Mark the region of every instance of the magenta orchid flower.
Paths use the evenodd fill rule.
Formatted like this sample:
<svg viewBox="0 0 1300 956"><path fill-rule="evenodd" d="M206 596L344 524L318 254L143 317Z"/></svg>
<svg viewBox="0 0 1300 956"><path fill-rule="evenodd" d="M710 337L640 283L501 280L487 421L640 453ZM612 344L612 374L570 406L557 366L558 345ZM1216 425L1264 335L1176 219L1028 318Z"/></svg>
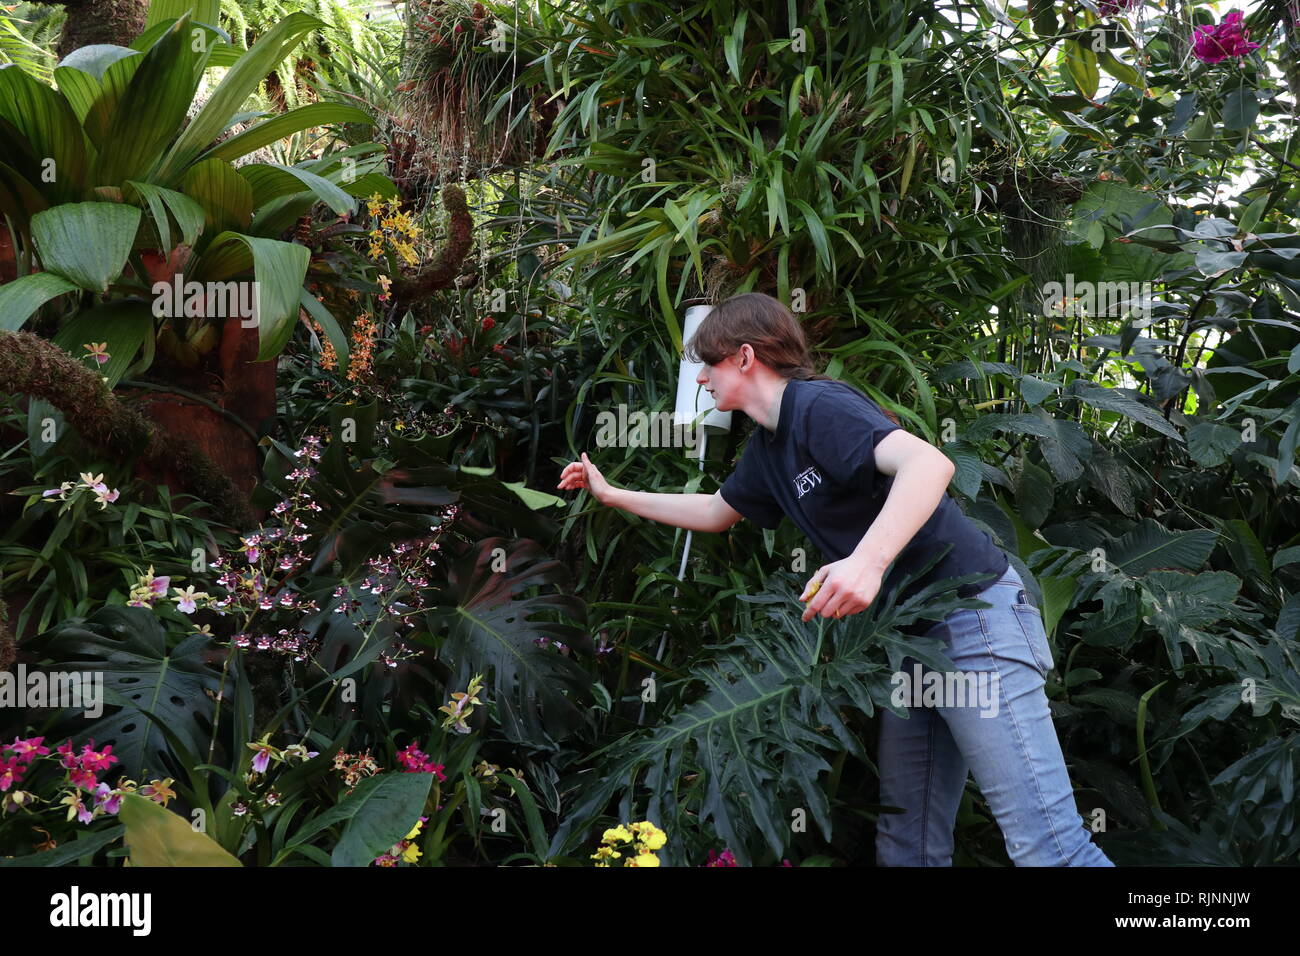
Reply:
<svg viewBox="0 0 1300 956"><path fill-rule="evenodd" d="M1240 58L1259 48L1260 44L1248 41L1249 31L1243 27L1241 11L1234 10L1226 15L1221 23L1214 25L1198 25L1195 29L1194 55L1203 62L1209 64L1216 64L1229 57Z"/></svg>

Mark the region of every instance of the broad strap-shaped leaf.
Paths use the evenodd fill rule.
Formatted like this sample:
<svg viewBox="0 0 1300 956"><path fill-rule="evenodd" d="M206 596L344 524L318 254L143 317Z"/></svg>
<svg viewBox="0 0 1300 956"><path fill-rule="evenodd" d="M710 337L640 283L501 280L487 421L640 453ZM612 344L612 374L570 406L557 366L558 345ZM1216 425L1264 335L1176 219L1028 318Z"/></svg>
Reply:
<svg viewBox="0 0 1300 956"><path fill-rule="evenodd" d="M223 280L252 273L257 285L259 351L256 360L261 361L278 355L291 336L299 314L301 290L311 254L305 246L271 239L247 236L227 231L215 237L200 261L195 276L196 280Z"/></svg>
<svg viewBox="0 0 1300 956"><path fill-rule="evenodd" d="M148 179L186 116L197 86L196 65L202 55L192 49L188 18L177 21L145 54L113 111L95 166L93 185L119 186L126 179Z"/></svg>
<svg viewBox="0 0 1300 956"><path fill-rule="evenodd" d="M78 359L83 359L87 354L85 344L103 342L110 357L109 361L101 366L94 366L100 374L107 377L109 389L116 386L131 365L147 336L153 335L155 319L148 304L135 300L118 300L82 312L70 320L55 336L54 342Z"/></svg>
<svg viewBox="0 0 1300 956"><path fill-rule="evenodd" d="M238 173L246 179L252 188L254 208L259 208L272 199L305 191L309 191L340 215L348 214L356 210L356 199L326 179L302 169L276 164L251 164L239 167Z"/></svg>
<svg viewBox="0 0 1300 956"><path fill-rule="evenodd" d="M575 597L559 593L542 593L534 597L519 596L532 586L552 589L565 583L568 575L561 562L543 559L537 542L490 537L449 564L447 601L426 616L432 633L445 635L440 654L451 669L449 684L454 689L464 689L475 673L492 673L489 693L497 706L504 733L509 740L544 746L572 734L582 725L582 713L590 699L589 679L584 669L555 648L539 646L539 637L570 644L591 644L578 624L536 619L541 613L557 614L576 622L583 618L582 603Z"/></svg>
<svg viewBox="0 0 1300 956"><path fill-rule="evenodd" d="M164 158L155 181L162 185L175 185L185 170L207 149L226 126L229 117L239 110L265 77L307 34L324 25L321 21L304 13L294 12L264 33L227 73L211 97L177 139Z"/></svg>
<svg viewBox="0 0 1300 956"><path fill-rule="evenodd" d="M59 89L71 105L95 150L102 148L108 134L110 121L135 72L143 61L142 53L131 48L107 44L95 44L77 49L64 58L54 70L54 77Z"/></svg>
<svg viewBox="0 0 1300 956"><path fill-rule="evenodd" d="M174 247L172 239L169 215L174 216L181 231L180 242L193 247L204 227L207 216L205 208L193 199L178 192L142 182L128 181L124 185L124 191L129 198L133 195L147 204L159 237L159 250L168 254Z"/></svg>
<svg viewBox="0 0 1300 956"><path fill-rule="evenodd" d="M184 194L199 204L205 212L204 228L207 235L214 237L228 231L243 231L249 229L255 204L252 190L247 181L229 162L213 159L197 163L187 170L183 179Z"/></svg>
<svg viewBox="0 0 1300 956"><path fill-rule="evenodd" d="M120 824L88 834L81 835L76 839L60 844L57 848L20 857L0 858L0 867L45 867L68 866L74 864L83 857L90 856L113 843L123 836L125 828Z"/></svg>
<svg viewBox="0 0 1300 956"><path fill-rule="evenodd" d="M215 158L231 161L308 128L338 123L374 123L374 117L360 108L344 104L320 102L296 108L274 116L214 146L205 152L201 158Z"/></svg>
<svg viewBox="0 0 1300 956"><path fill-rule="evenodd" d="M15 331L21 328L32 314L44 304L59 295L80 289L77 285L51 272L41 272L17 278L0 286L0 329Z"/></svg>
<svg viewBox="0 0 1300 956"><path fill-rule="evenodd" d="M312 173L336 185L350 196L367 198L377 193L386 199L399 198L399 191L390 178L383 174L384 164L382 155L376 153L377 144L366 143L333 153L321 159L299 163L295 168ZM259 236L278 237L286 231L318 201L318 195L309 191L301 190L291 194L271 198L263 205L259 205L252 232Z"/></svg>
<svg viewBox="0 0 1300 956"><path fill-rule="evenodd" d="M86 183L86 161L85 138L77 117L66 98L53 89L35 80L14 64L0 65L0 117L13 125L29 145L31 152L43 162L50 161L54 172L53 181L32 183L53 202L68 202L79 198ZM5 147L0 144L0 158L5 157Z"/></svg>
<svg viewBox="0 0 1300 956"><path fill-rule="evenodd" d="M119 277L131 251L142 214L139 208L121 203L83 202L60 204L33 216L31 226L34 243L45 270L55 273L85 289L98 292L107 291L109 284Z"/></svg>
<svg viewBox="0 0 1300 956"><path fill-rule="evenodd" d="M118 815L125 827L125 844L129 851L131 867L239 867L243 864L205 833L196 831L186 819L151 800L136 794L124 795Z"/></svg>
<svg viewBox="0 0 1300 956"><path fill-rule="evenodd" d="M12 162L0 161L0 216L9 216L21 230L25 228L35 214L49 207L50 202L33 183L39 182L38 161L27 153L27 144L7 121L0 117L0 156L7 155ZM10 149L4 152L6 142Z"/></svg>

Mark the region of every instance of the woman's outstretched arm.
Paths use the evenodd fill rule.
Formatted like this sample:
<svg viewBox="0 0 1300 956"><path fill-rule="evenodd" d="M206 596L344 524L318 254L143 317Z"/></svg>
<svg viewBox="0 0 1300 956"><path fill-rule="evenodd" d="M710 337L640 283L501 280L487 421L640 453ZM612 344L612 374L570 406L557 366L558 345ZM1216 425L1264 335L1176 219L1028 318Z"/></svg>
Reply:
<svg viewBox="0 0 1300 956"><path fill-rule="evenodd" d="M581 461L569 463L563 471L557 487L564 489L586 488L601 504L622 509L649 519L690 530L706 532L718 532L729 528L742 516L729 507L719 494L682 494L641 492L611 486L584 452Z"/></svg>

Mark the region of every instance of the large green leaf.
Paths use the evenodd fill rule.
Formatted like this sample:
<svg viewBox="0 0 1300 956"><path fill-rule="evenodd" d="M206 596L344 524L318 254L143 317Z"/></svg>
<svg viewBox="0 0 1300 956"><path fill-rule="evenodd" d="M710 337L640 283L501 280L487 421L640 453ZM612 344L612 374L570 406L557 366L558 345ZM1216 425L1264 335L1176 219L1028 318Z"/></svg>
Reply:
<svg viewBox="0 0 1300 956"><path fill-rule="evenodd" d="M340 841L331 854L331 862L336 866L367 866L377 857L402 840L420 819L431 788L434 774L416 773L387 773L366 778L338 804L311 820L287 842L286 848L301 846L330 826L341 823L345 825Z"/></svg>
<svg viewBox="0 0 1300 956"><path fill-rule="evenodd" d="M0 118L9 122L22 134L34 155L42 161L52 161L53 181L36 184L52 201L67 202L79 197L85 185L86 173L85 138L76 115L66 99L56 91L30 77L15 64L0 65ZM4 154L4 146L0 143L0 157Z"/></svg>
<svg viewBox="0 0 1300 956"><path fill-rule="evenodd" d="M204 227L207 216L205 208L193 199L178 192L142 182L128 181L124 185L124 191L129 194L133 192L148 206L158 234L160 251L169 252L173 247L169 215L174 216L181 231L181 242L193 246Z"/></svg>
<svg viewBox="0 0 1300 956"><path fill-rule="evenodd" d="M533 597L521 597L530 587L554 587L568 577L560 562L542 559L537 543L525 539L513 542L494 537L485 539L448 567L449 596L456 604L432 610L428 616L431 631L446 635L440 654L451 669L449 685L464 689L475 673L491 672L491 695L497 706L504 734L510 741L529 742L541 746L572 734L581 725L583 709L590 698L590 682L584 669L554 648L538 646L537 639L544 637L570 644L584 636L579 625L534 619L541 613L557 614L572 623L582 619L582 605L574 596L545 592ZM501 564L493 557L496 548L502 548Z"/></svg>
<svg viewBox="0 0 1300 956"><path fill-rule="evenodd" d="M1173 241L1179 237L1173 230L1149 228L1173 223L1173 213L1163 201L1149 193L1123 183L1111 181L1096 181L1089 184L1073 208L1074 220L1071 231L1081 239L1085 239L1092 222L1101 222L1106 228L1108 237L1139 229L1149 229L1140 234L1146 238ZM1086 278L1113 282L1159 281L1166 270L1190 267L1194 257L1189 253L1168 254L1144 246L1136 242L1124 243L1107 242L1102 246L1104 266L1098 275ZM1076 273L1076 281L1085 277Z"/></svg>
<svg viewBox="0 0 1300 956"><path fill-rule="evenodd" d="M113 110L95 167L94 184L118 186L126 179L147 179L185 118L196 89L195 61L198 55L191 49L188 18L179 20L146 52Z"/></svg>
<svg viewBox="0 0 1300 956"><path fill-rule="evenodd" d="M1143 424L1179 442L1183 441L1182 436L1161 414L1115 388L1109 388L1077 379L1064 390L1066 395L1080 398L1083 402L1095 408L1117 412Z"/></svg>
<svg viewBox="0 0 1300 956"><path fill-rule="evenodd" d="M24 163L25 156L14 157L11 152L10 157L17 165L0 162L0 216L9 216L20 228L28 223L33 215L49 207L50 203L34 184L40 179L34 156ZM7 121L0 117L0 145L7 139L15 149L26 146Z"/></svg>
<svg viewBox="0 0 1300 956"><path fill-rule="evenodd" d="M141 52L125 47L107 44L94 44L75 50L63 59L53 72L60 91L69 102L95 149L103 147L111 119L118 103L143 59Z"/></svg>
<svg viewBox="0 0 1300 956"><path fill-rule="evenodd" d="M321 159L299 163L295 168L312 173L338 186L350 196L369 197L377 193L386 199L400 198L397 188L390 178L382 174L384 163L378 144L366 143L333 153ZM253 229L254 234L269 237L278 237L311 209L318 199L317 194L303 189L292 194L269 199L265 205L259 205Z"/></svg>
<svg viewBox="0 0 1300 956"><path fill-rule="evenodd" d="M1186 436L1188 453L1197 464L1204 468L1214 468L1224 463L1235 449L1242 444L1241 430L1211 421L1201 421L1187 429Z"/></svg>
<svg viewBox="0 0 1300 956"><path fill-rule="evenodd" d="M1089 99L1095 98L1099 85L1099 74L1097 56L1090 48L1086 47L1073 37L1065 43L1060 55L1064 63L1066 75L1081 95Z"/></svg>
<svg viewBox="0 0 1300 956"><path fill-rule="evenodd" d="M1156 568L1176 568L1194 571L1200 568L1208 558L1217 541L1217 532L1211 531L1170 532L1153 519L1147 519L1136 529L1117 539L1112 539L1106 549L1106 561L1119 566L1127 575L1140 576Z"/></svg>
<svg viewBox="0 0 1300 956"><path fill-rule="evenodd" d="M169 20L178 19L188 14L193 22L214 26L218 24L220 11L220 0L151 0L145 23L146 28L164 23Z"/></svg>
<svg viewBox="0 0 1300 956"><path fill-rule="evenodd" d="M343 104L321 102L300 107L275 116L216 145L203 154L202 158L216 158L226 160L234 160L300 131L312 127L338 123L374 123L374 117L360 108Z"/></svg>
<svg viewBox="0 0 1300 956"><path fill-rule="evenodd" d="M341 215L352 213L356 207L356 200L345 191L326 179L302 169L276 164L249 164L239 168L239 172L251 185L255 208L260 206L272 199L301 192L305 190L312 192L320 200L326 203L337 213Z"/></svg>
<svg viewBox="0 0 1300 956"><path fill-rule="evenodd" d="M33 651L57 661L60 668L102 675L107 703L117 705L116 709L79 726L78 739L93 738L98 746L112 743L125 772L137 780L148 774L159 777L176 771L166 764L170 749L163 735L154 728L150 716L165 723L192 752L206 752L213 715L213 698L220 685L219 674L206 665L204 655L211 645L211 639L198 633L185 638L170 650L166 634L152 609L109 605L87 618L72 618L33 639Z"/></svg>
<svg viewBox="0 0 1300 956"><path fill-rule="evenodd" d="M867 746L846 716L849 707L868 717L880 708L893 710L891 678L907 656L941 672L954 669L940 638L902 635L897 629L922 619L939 620L960 607L988 606L972 599L958 600L954 591L971 576L927 586L900 606L895 598L929 567L899 585L891 597L844 621L801 621L795 597L807 580L781 569L765 593L743 598L767 615L737 629L726 647L709 647L713 658L693 666L687 680L672 682L683 689L702 682L707 689L699 698L681 705L663 684L648 711L655 725L646 732L625 736L599 752L599 771L588 773L549 849L552 857L566 847L571 836L600 820L620 794L619 819L649 819L669 834L662 852L666 865L692 865L679 833L705 826L733 850L743 866L764 846L778 858L791 844L790 810L802 806L828 841L833 837L830 804L818 776L831 769L828 758L843 750L868 763Z"/></svg>
<svg viewBox="0 0 1300 956"><path fill-rule="evenodd" d="M1190 645L1201 665L1213 663L1227 667L1237 666L1238 661L1222 635L1205 630L1224 618L1235 619L1240 614L1233 604L1240 590L1241 580L1227 571L1195 574L1178 571L1163 570L1150 572L1143 579L1143 619L1163 636L1171 664L1177 671L1183 668L1182 644Z"/></svg>
<svg viewBox="0 0 1300 956"><path fill-rule="evenodd" d="M79 360L87 355L84 345L94 342L104 342L111 359L102 366L93 366L102 375L107 376L109 388L115 387L131 365L146 337L153 334L155 320L149 305L138 301L114 301L78 314L62 328L53 341Z"/></svg>
<svg viewBox="0 0 1300 956"><path fill-rule="evenodd" d="M221 233L248 229L251 222L254 205L253 193L246 179L228 162L216 158L199 162L188 169L183 178L184 194L196 201L205 211L204 228L209 236L217 237Z"/></svg>
<svg viewBox="0 0 1300 956"><path fill-rule="evenodd" d="M199 280L222 280L252 272L258 288L258 311L259 352L256 360L261 361L276 356L290 339L299 314L301 291L311 254L305 246L264 238L252 237L225 231L212 241L199 265L195 278Z"/></svg>
<svg viewBox="0 0 1300 956"><path fill-rule="evenodd" d="M119 203L84 202L61 204L32 216L31 228L34 242L44 268L90 291L105 292L111 282L119 277L130 253L142 213L137 207Z"/></svg>
<svg viewBox="0 0 1300 956"><path fill-rule="evenodd" d="M163 185L175 185L187 167L207 149L266 76L310 32L324 25L321 21L302 12L294 12L277 23L259 38L228 72L210 98L178 138L164 158L155 181Z"/></svg>
<svg viewBox="0 0 1300 956"><path fill-rule="evenodd" d="M42 272L21 277L0 286L0 329L14 331L22 327L30 316L44 304L59 295L80 289L77 285L53 273Z"/></svg>
<svg viewBox="0 0 1300 956"><path fill-rule="evenodd" d="M125 827L125 844L129 851L131 867L241 867L241 863L206 834L195 830L185 819L155 802L137 794L129 794L123 797L119 815Z"/></svg>

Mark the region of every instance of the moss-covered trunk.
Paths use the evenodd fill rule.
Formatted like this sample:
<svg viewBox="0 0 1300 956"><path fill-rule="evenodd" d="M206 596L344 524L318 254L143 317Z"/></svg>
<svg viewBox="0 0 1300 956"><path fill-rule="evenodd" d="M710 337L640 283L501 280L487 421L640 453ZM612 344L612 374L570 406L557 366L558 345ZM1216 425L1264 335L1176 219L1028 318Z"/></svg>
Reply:
<svg viewBox="0 0 1300 956"><path fill-rule="evenodd" d="M95 44L108 44L127 46L143 32L149 0L67 0L63 5L68 15L57 48L57 55L62 59L78 48Z"/></svg>

